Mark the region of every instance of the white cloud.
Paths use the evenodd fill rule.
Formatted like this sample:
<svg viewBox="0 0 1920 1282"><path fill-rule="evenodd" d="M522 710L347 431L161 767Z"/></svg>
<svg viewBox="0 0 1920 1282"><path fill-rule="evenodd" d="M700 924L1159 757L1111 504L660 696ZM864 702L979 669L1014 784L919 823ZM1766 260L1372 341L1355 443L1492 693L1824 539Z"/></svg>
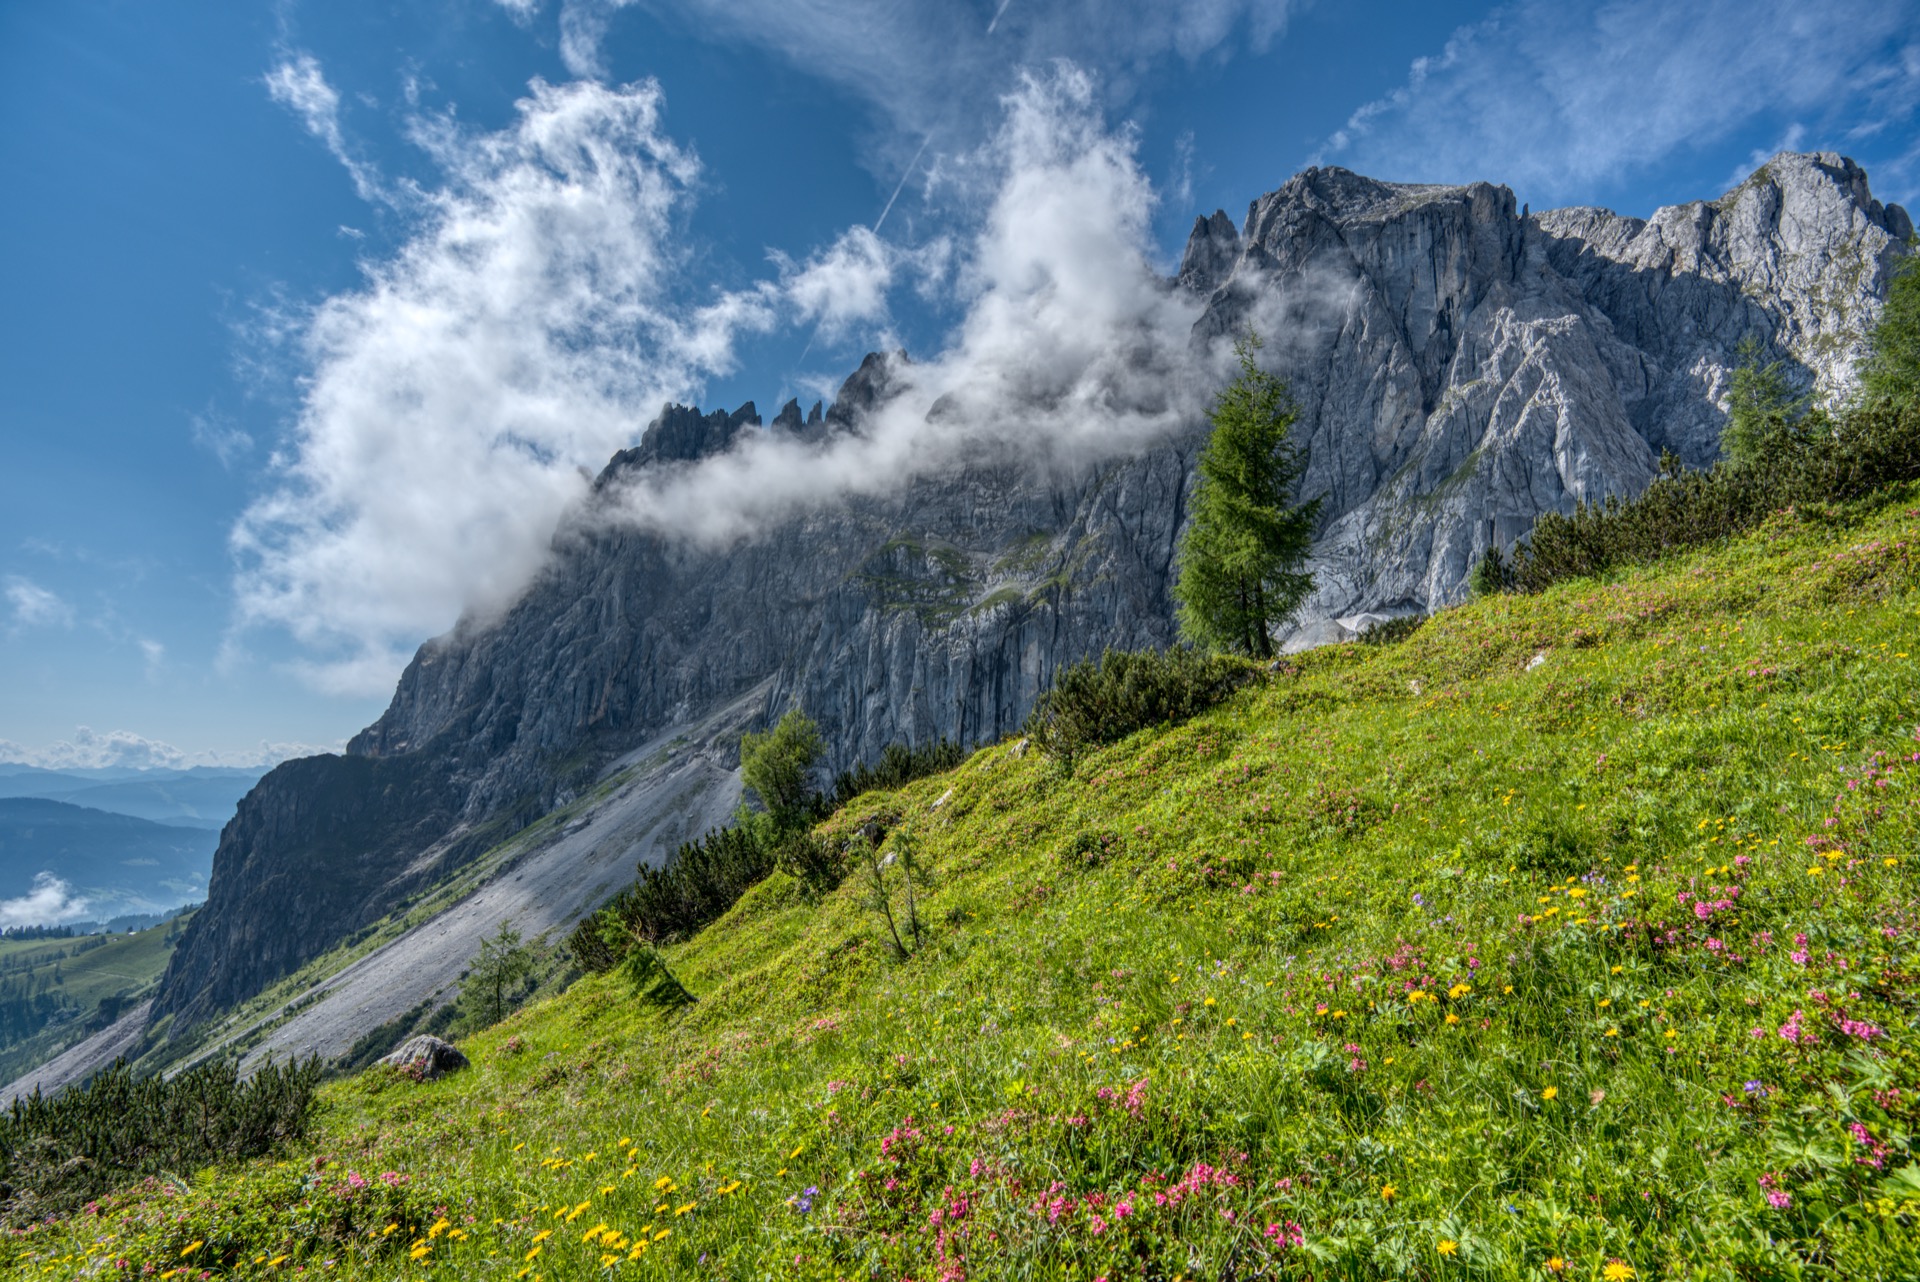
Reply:
<svg viewBox="0 0 1920 1282"><path fill-rule="evenodd" d="M1151 185L1137 167L1133 135L1104 129L1090 76L1059 66L1050 75L1026 77L1005 105L1004 125L986 147L962 160L948 178L994 192L982 222L961 253L957 276L966 314L943 352L896 370L900 394L853 433L814 445L763 433L693 467L629 477L617 518L713 547L756 534L797 512L846 495L889 493L911 479L981 455L1078 462L1128 453L1194 420L1205 398L1186 346L1198 304L1165 286L1150 264Z"/></svg>
<svg viewBox="0 0 1920 1282"><path fill-rule="evenodd" d="M537 14L542 4L542 0L494 0L500 7L506 10L517 21L525 23Z"/></svg>
<svg viewBox="0 0 1920 1282"><path fill-rule="evenodd" d="M636 0L564 0L559 15L560 51L563 63L574 76L602 80L608 73L602 55L601 46L615 12Z"/></svg>
<svg viewBox="0 0 1920 1282"><path fill-rule="evenodd" d="M706 377L732 369L737 337L780 324L816 324L835 333L885 325L891 288L958 289L966 316L943 351L903 372L904 395L862 435L816 449L769 437L629 494L623 518L687 538L720 542L838 494L881 492L976 449L1023 450L1034 456L1118 454L1190 418L1196 403L1181 379L1194 305L1166 288L1151 268L1152 187L1136 165L1134 136L1104 129L1093 78L1065 66L1021 82L990 145L947 161L931 181L976 194L978 226L960 249L949 239L906 250L858 227L800 263L775 257L776 278L705 300L687 298L679 252L696 161L660 133L657 86L534 85L514 124L495 134L460 133L444 120L418 131L449 177L443 191L421 193L426 211L414 235L391 260L366 264L367 285L321 303L304 322L304 401L276 488L251 507L234 531L240 625L284 628L310 652L299 673L318 688L352 694L387 691L415 645L464 616L482 622L517 598L546 561L553 529L603 465L669 399L687 399Z"/></svg>
<svg viewBox="0 0 1920 1282"><path fill-rule="evenodd" d="M1439 55L1416 60L1403 87L1356 110L1344 128L1327 139L1316 161L1338 163L1389 180L1459 182L1490 178L1544 199L1575 198L1681 151L1716 142L1747 123L1780 114L1822 113L1853 99L1888 59L1887 44L1912 22L1904 6L1871 0L1836 0L1814 7L1792 0L1705 0L1680 6L1661 0L1522 0L1455 32Z"/></svg>
<svg viewBox="0 0 1920 1282"><path fill-rule="evenodd" d="M70 627L75 619L72 607L53 592L22 576L9 574L4 581L4 595L10 608L15 629L46 626Z"/></svg>
<svg viewBox="0 0 1920 1282"><path fill-rule="evenodd" d="M304 403L275 488L251 506L234 530L240 624L282 626L316 654L304 675L324 689L363 694L387 689L413 645L468 610L487 612L513 600L540 566L559 514L586 491L582 469L594 471L669 399L686 396L702 375L731 369L733 333L772 323L770 286L695 306L679 297L680 223L698 162L659 131L660 91L651 82L615 88L584 82L557 87L535 80L513 123L496 133L465 133L446 119L418 122L414 134L446 173L444 188L420 192L415 233L391 259L365 264L366 285L320 303L300 327Z"/></svg>
<svg viewBox="0 0 1920 1282"><path fill-rule="evenodd" d="M164 663L165 657L165 648L162 643L148 638L137 638L136 643L144 658L146 675L150 680L158 675Z"/></svg>
<svg viewBox="0 0 1920 1282"><path fill-rule="evenodd" d="M49 872L42 872L35 875L32 890L24 896L0 900L0 929L33 926L52 926L85 919L90 902L85 898L74 895L69 883Z"/></svg>
<svg viewBox="0 0 1920 1282"><path fill-rule="evenodd" d="M386 200L375 171L352 155L346 141L339 115L339 94L327 81L317 60L309 54L297 53L281 59L264 78L272 100L296 112L309 133L322 142L334 157L348 172L360 197L365 200Z"/></svg>
<svg viewBox="0 0 1920 1282"><path fill-rule="evenodd" d="M32 749L8 740L0 740L0 762L24 764L49 769L182 769L198 766L219 766L239 768L268 767L292 758L341 751L342 744L324 746L263 740L249 748L187 752L165 741L153 740L127 730L96 731L86 726L77 727L72 738Z"/></svg>
<svg viewBox="0 0 1920 1282"><path fill-rule="evenodd" d="M843 234L825 253L814 256L801 266L782 255L773 256L782 272L784 290L802 320L817 322L828 339L838 339L856 325L883 320L887 314L887 294L893 283L897 252L868 228L858 226Z"/></svg>

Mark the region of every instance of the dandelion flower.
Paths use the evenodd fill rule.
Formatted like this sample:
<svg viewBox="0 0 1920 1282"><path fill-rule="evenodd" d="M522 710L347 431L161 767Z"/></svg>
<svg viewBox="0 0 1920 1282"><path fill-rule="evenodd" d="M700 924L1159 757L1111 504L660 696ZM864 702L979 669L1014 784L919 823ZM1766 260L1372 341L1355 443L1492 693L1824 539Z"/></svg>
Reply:
<svg viewBox="0 0 1920 1282"><path fill-rule="evenodd" d="M199 1250L204 1244L204 1240L195 1240L184 1248L180 1253L180 1257L184 1258Z"/></svg>
<svg viewBox="0 0 1920 1282"><path fill-rule="evenodd" d="M1382 1186L1381 1195L1384 1200L1390 1203L1397 1197L1397 1187L1391 1184Z"/></svg>
<svg viewBox="0 0 1920 1282"><path fill-rule="evenodd" d="M1545 1267L1550 1273L1559 1274L1565 1272L1568 1267L1566 1260L1558 1255L1550 1258L1545 1262Z"/></svg>
<svg viewBox="0 0 1920 1282"><path fill-rule="evenodd" d="M1635 1270L1623 1261L1615 1259L1608 1262L1601 1273L1606 1282L1626 1282L1636 1276Z"/></svg>
<svg viewBox="0 0 1920 1282"><path fill-rule="evenodd" d="M1549 1086L1542 1090L1541 1095L1542 1099L1548 1101L1554 1100L1557 1096L1557 1087L1553 1086Z"/></svg>
<svg viewBox="0 0 1920 1282"><path fill-rule="evenodd" d="M1458 1252L1459 1246L1458 1242L1452 1239L1442 1238L1437 1244L1437 1251L1444 1256L1453 1256Z"/></svg>

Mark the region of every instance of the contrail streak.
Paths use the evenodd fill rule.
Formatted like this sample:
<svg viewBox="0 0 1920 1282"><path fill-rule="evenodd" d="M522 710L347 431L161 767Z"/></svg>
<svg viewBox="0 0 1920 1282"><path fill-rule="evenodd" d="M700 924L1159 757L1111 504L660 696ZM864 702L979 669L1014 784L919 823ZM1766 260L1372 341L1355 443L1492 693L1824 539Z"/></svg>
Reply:
<svg viewBox="0 0 1920 1282"><path fill-rule="evenodd" d="M931 139L931 134L922 143L872 228L876 234L884 222L912 174Z"/></svg>
<svg viewBox="0 0 1920 1282"><path fill-rule="evenodd" d="M990 36L993 34L998 22L1013 0L1002 0L985 33Z"/></svg>

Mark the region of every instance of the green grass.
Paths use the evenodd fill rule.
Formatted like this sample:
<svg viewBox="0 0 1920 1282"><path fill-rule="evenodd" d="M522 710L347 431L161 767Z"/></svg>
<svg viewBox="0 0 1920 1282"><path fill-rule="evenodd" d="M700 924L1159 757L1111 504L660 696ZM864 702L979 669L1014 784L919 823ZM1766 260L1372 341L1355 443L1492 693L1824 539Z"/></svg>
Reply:
<svg viewBox="0 0 1920 1282"><path fill-rule="evenodd" d="M103 1001L118 997L117 1011L129 1008L148 996L164 970L175 938L192 915L186 915L131 934L0 942L0 982L27 983L63 997L73 1008L72 1018L0 1047L0 1082L10 1081L86 1037Z"/></svg>
<svg viewBox="0 0 1920 1282"><path fill-rule="evenodd" d="M1143 732L1063 770L1008 743L893 794L866 794L821 828L832 841L877 818L911 835L934 877L922 949L899 959L856 880L818 898L776 873L698 937L663 954L698 1003L674 1013L646 1005L614 974L589 978L466 1042L474 1069L426 1086L376 1072L329 1088L318 1141L292 1157L150 1185L0 1243L0 1262L22 1277L275 1276L299 1266L352 1278L1540 1278L1887 1279L1920 1277L1920 1179L1914 1168L1920 848L1912 790L1920 772L1920 489L1850 519L1804 510L1724 548L1532 597L1495 597L1436 617L1404 643L1321 649L1187 725Z"/></svg>

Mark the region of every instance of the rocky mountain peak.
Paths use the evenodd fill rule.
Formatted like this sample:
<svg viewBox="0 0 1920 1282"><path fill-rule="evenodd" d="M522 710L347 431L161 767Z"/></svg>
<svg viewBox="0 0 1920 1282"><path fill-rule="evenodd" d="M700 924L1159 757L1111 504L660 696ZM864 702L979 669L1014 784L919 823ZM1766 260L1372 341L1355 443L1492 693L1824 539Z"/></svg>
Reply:
<svg viewBox="0 0 1920 1282"><path fill-rule="evenodd" d="M1209 295L1229 275L1240 252L1240 235L1224 210L1218 210L1210 217L1197 217L1182 259L1177 277L1179 284L1191 292L1203 296Z"/></svg>
<svg viewBox="0 0 1920 1282"><path fill-rule="evenodd" d="M1193 466L1208 425L1197 419L1134 456L1089 463L972 465L810 513L719 554L679 547L634 526L581 521L556 543L553 568L506 615L423 646L382 718L339 756L285 764L262 780L223 835L208 900L171 965L153 1010L189 1021L254 993L518 827L596 786L611 763L730 707L763 724L798 705L821 725L832 770L875 757L892 742L988 741L1016 728L1059 667L1105 649L1166 645L1176 637L1169 589ZM1505 186L1389 184L1334 168L1309 169L1253 203L1240 230L1221 212L1195 221L1179 279L1205 303L1193 336L1199 349L1253 326L1266 340L1261 359L1292 386L1307 463L1300 495L1327 499L1300 642L1339 637L1336 620L1434 610L1461 598L1470 567L1491 546L1510 547L1542 513L1644 488L1665 448L1697 467L1715 459L1740 342L1755 336L1811 386L1841 390L1912 225L1904 210L1875 201L1859 168L1838 155L1776 156L1728 194L1628 219L1598 208L1523 213ZM705 458L760 424L751 403L731 413L670 405L602 475ZM826 410L783 406L772 427L806 437L853 430L897 388L906 354L870 353Z"/></svg>

